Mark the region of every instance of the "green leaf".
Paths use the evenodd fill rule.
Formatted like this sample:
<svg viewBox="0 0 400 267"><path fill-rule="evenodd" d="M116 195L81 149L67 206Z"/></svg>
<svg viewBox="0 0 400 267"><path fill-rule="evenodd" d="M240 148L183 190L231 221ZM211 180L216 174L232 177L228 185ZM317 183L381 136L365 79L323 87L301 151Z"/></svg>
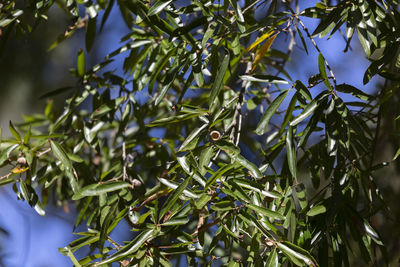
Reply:
<svg viewBox="0 0 400 267"><path fill-rule="evenodd" d="M370 236L375 242L375 243L381 246L384 246L383 242L382 242L380 237L376 231L374 229L368 222L368 221L364 219L363 221L364 227L365 230L369 237Z"/></svg>
<svg viewBox="0 0 400 267"><path fill-rule="evenodd" d="M96 17L92 17L94 18L90 18L87 23L85 39L86 45L86 50L88 53L91 49L94 43L94 41L96 34L97 21Z"/></svg>
<svg viewBox="0 0 400 267"><path fill-rule="evenodd" d="M144 243L150 239L155 237L157 233L155 229L150 229L152 230L147 230L142 232L132 241L123 247L115 253L108 258L98 263L98 265L103 265L118 261L127 257L134 254Z"/></svg>
<svg viewBox="0 0 400 267"><path fill-rule="evenodd" d="M293 85L297 91L301 95L303 99L310 102L312 101L312 97L311 94L308 89L301 81L297 80Z"/></svg>
<svg viewBox="0 0 400 267"><path fill-rule="evenodd" d="M99 196L106 193L114 191L123 189L131 186L129 183L121 181L115 181L111 182L107 182L95 184L88 185L84 187L74 194L73 199L75 200L88 196Z"/></svg>
<svg viewBox="0 0 400 267"><path fill-rule="evenodd" d="M282 84L289 84L289 82L282 78L276 76L268 75L251 75L253 76L247 75L243 75L239 77L244 81L257 82L267 83Z"/></svg>
<svg viewBox="0 0 400 267"><path fill-rule="evenodd" d="M225 165L217 171L208 179L206 184L204 188L204 191L207 191L208 187L213 184L214 184L214 182L227 172L228 172L236 166L233 164L227 164L229 165Z"/></svg>
<svg viewBox="0 0 400 267"><path fill-rule="evenodd" d="M72 170L72 164L70 160L62 147L56 142L52 140L50 140L51 149L58 160L60 160L67 170Z"/></svg>
<svg viewBox="0 0 400 267"><path fill-rule="evenodd" d="M258 124L255 132L259 135L262 135L267 132L268 123L279 107L287 95L289 91L287 90L283 92L279 95L279 96L275 98L273 102L269 105L267 109L261 118L259 123Z"/></svg>
<svg viewBox="0 0 400 267"><path fill-rule="evenodd" d="M184 151L194 149L198 140L200 135L203 131L208 125L209 124L205 124L193 130L189 135L184 141L179 149L179 151Z"/></svg>
<svg viewBox="0 0 400 267"><path fill-rule="evenodd" d="M255 178L258 179L262 178L263 176L263 174L262 174L257 166L249 161L241 155L239 154L234 154L232 153L227 155L234 161L238 163L247 169L248 169L250 175Z"/></svg>
<svg viewBox="0 0 400 267"><path fill-rule="evenodd" d="M179 185L173 182L163 178L159 178L159 181L163 184L173 189L177 189L179 186ZM184 189L183 192L183 194L187 197L195 199L200 197L192 191L188 189Z"/></svg>
<svg viewBox="0 0 400 267"><path fill-rule="evenodd" d="M273 198L280 198L282 197L279 193L270 191L267 191L263 190L262 186L255 182L250 180L238 178L234 178L229 180L229 183L234 183L241 187L247 188L248 189L252 191L250 192L256 192L266 197Z"/></svg>
<svg viewBox="0 0 400 267"><path fill-rule="evenodd" d="M63 248L64 250L65 255L64 253L64 255L68 256L71 260L75 267L81 267L81 265L75 257L73 253L70 248L70 246L69 248L68 246Z"/></svg>
<svg viewBox="0 0 400 267"><path fill-rule="evenodd" d="M17 144L13 144L15 145L10 146L5 149L2 150L0 156L0 165L4 164L5 161L8 160L9 157L12 151L16 149L16 148L20 146Z"/></svg>
<svg viewBox="0 0 400 267"><path fill-rule="evenodd" d="M273 249L270 253L267 259L265 266L270 267L277 267L279 266L278 261L278 257L276 249Z"/></svg>
<svg viewBox="0 0 400 267"><path fill-rule="evenodd" d="M368 94L358 89L353 86L346 84L339 84L341 85L337 85L336 90L340 92L347 93L349 93L354 96L360 99L365 100L369 100L373 97Z"/></svg>
<svg viewBox="0 0 400 267"><path fill-rule="evenodd" d="M297 182L297 177L296 158L296 152L293 135L293 130L292 126L289 126L286 138L287 157L288 161L289 169L292 175L295 179Z"/></svg>
<svg viewBox="0 0 400 267"><path fill-rule="evenodd" d="M326 212L326 210L327 210L325 206L321 205L317 205L313 207L307 212L307 214L305 215L310 216L315 216Z"/></svg>
<svg viewBox="0 0 400 267"><path fill-rule="evenodd" d="M295 264L299 266L303 266L305 264L309 266L318 266L318 265L312 257L309 252L291 243L284 241L286 242L278 242L276 243L278 248Z"/></svg>
<svg viewBox="0 0 400 267"><path fill-rule="evenodd" d="M207 114L208 112L209 111L198 110L196 113L184 114L176 116L171 116L152 121L151 123L147 124L147 127L154 127L163 126L168 124L182 122L183 120L187 120L192 118Z"/></svg>
<svg viewBox="0 0 400 267"><path fill-rule="evenodd" d="M200 197L195 203L196 208L200 210L201 209L210 201L212 197L206 193L202 193Z"/></svg>
<svg viewBox="0 0 400 267"><path fill-rule="evenodd" d="M226 72L228 68L230 59L229 54L226 54L219 68L214 81L211 91L209 101L210 110L212 110L214 106L217 102L216 101L220 91L223 85L223 79Z"/></svg>
<svg viewBox="0 0 400 267"><path fill-rule="evenodd" d="M31 126L29 126L28 130L24 137L24 144L29 144L29 143L31 136Z"/></svg>
<svg viewBox="0 0 400 267"><path fill-rule="evenodd" d="M269 209L252 204L248 204L247 207L251 209L260 214L261 214L270 218L276 219L283 220L285 217L279 213L275 211L273 211Z"/></svg>
<svg viewBox="0 0 400 267"><path fill-rule="evenodd" d="M206 182L203 177L197 174L196 171L193 170L187 157L185 156L181 156L183 157L178 157L177 159L179 163L182 168L188 175L193 176L193 180L194 178L200 185L205 186L206 184Z"/></svg>
<svg viewBox="0 0 400 267"><path fill-rule="evenodd" d="M319 70L325 84L331 91L332 89L332 87L330 83L326 72L325 59L321 53L319 53L318 62Z"/></svg>
<svg viewBox="0 0 400 267"><path fill-rule="evenodd" d="M11 121L9 121L9 129L12 134L17 141L21 142L22 140L20 135L16 129Z"/></svg>
<svg viewBox="0 0 400 267"><path fill-rule="evenodd" d="M166 1L158 0L148 11L148 16L152 16L158 14L160 12L172 2L172 0Z"/></svg>
<svg viewBox="0 0 400 267"><path fill-rule="evenodd" d="M206 168L209 165L210 161L214 154L214 150L213 147L209 146L202 150L202 151L199 158L199 166L200 172L203 176L207 172Z"/></svg>
<svg viewBox="0 0 400 267"><path fill-rule="evenodd" d="M186 216L184 217L176 217L169 219L165 222L160 225L164 226L169 226L184 225L188 223L189 221L189 220Z"/></svg>
<svg viewBox="0 0 400 267"><path fill-rule="evenodd" d="M314 110L318 107L318 103L315 98L314 100L307 105L304 109L295 119L290 122L290 126L295 126L305 119L310 115L312 114Z"/></svg>
<svg viewBox="0 0 400 267"><path fill-rule="evenodd" d="M158 217L162 218L172 207L176 202L186 188L190 182L192 177L190 176L191 177L187 177L184 182L179 185L168 198L163 206L162 210L160 212L160 216Z"/></svg>
<svg viewBox="0 0 400 267"><path fill-rule="evenodd" d="M83 50L81 48L78 52L77 61L77 72L78 76L83 77L85 73L85 55Z"/></svg>
<svg viewBox="0 0 400 267"><path fill-rule="evenodd" d="M62 164L65 168L66 176L68 177L70 185L74 193L78 191L78 185L73 173L73 168L72 163L67 155L61 146L56 142L50 139L50 143L53 154L55 155L57 159L61 161Z"/></svg>

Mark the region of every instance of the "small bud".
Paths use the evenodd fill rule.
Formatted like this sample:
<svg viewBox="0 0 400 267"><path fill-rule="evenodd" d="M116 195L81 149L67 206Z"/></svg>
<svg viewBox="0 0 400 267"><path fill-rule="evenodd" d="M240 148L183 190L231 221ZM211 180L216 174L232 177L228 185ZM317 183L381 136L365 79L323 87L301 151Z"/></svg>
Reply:
<svg viewBox="0 0 400 267"><path fill-rule="evenodd" d="M268 239L267 239L265 244L269 247L270 247L274 246L274 242L272 240Z"/></svg>
<svg viewBox="0 0 400 267"><path fill-rule="evenodd" d="M17 163L21 165L25 165L27 162L25 158L24 157L20 157L17 159Z"/></svg>
<svg viewBox="0 0 400 267"><path fill-rule="evenodd" d="M221 134L217 131L215 130L210 133L210 137L213 141L217 141L221 138Z"/></svg>
<svg viewBox="0 0 400 267"><path fill-rule="evenodd" d="M131 183L134 189L135 188L139 187L143 184L142 183L141 181L137 179L133 179L131 182Z"/></svg>

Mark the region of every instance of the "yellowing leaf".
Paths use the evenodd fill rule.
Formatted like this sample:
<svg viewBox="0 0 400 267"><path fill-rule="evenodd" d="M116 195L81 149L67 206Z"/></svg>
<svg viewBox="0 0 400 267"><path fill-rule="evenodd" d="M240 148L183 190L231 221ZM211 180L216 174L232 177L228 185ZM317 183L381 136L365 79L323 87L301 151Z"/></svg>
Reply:
<svg viewBox="0 0 400 267"><path fill-rule="evenodd" d="M274 33L272 30L264 34L253 43L247 48L246 52L248 52L252 50L259 44L267 38Z"/></svg>
<svg viewBox="0 0 400 267"><path fill-rule="evenodd" d="M28 167L23 168L19 166L15 167L12 171L12 173L16 174L25 172L26 171L30 168Z"/></svg>
<svg viewBox="0 0 400 267"><path fill-rule="evenodd" d="M251 71L252 73L262 58L269 49L271 46L274 40L278 34L277 34L267 39L267 40L257 52L256 56L253 63L253 67L252 67Z"/></svg>

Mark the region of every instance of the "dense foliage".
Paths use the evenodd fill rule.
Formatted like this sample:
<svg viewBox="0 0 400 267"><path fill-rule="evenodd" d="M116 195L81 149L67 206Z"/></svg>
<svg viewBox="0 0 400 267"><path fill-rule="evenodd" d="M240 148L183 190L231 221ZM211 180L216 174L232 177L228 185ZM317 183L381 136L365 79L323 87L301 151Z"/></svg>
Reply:
<svg viewBox="0 0 400 267"><path fill-rule="evenodd" d="M96 1L52 0L8 1L0 3L0 52L5 53L7 39L11 33L28 34L46 21L50 8L56 3L71 21L49 49L54 49L77 31L85 30L85 50L78 50L76 68L70 71L77 78L74 86L57 89L43 96L47 98L66 92L70 94L60 115L50 100L43 114L26 116L24 123L10 123L12 138L1 138L0 164L8 173L0 179L0 185L12 184L18 198L25 200L41 215L45 214L44 206L50 201L76 206L79 213L75 225L86 224L88 230L78 239L60 249L77 266L104 265L119 261L122 266L177 265L186 258L189 265L266 266L349 266L354 259L370 264L388 263L385 247L371 220L378 212L388 211L375 182L374 172L388 164L374 159L384 107L394 99L400 76L400 19L397 0L378 0L322 1L300 8L299 1L190 1L100 0ZM335 74L313 38L335 35L343 35L345 51L359 42L370 62L363 79L366 85L374 75L382 76L385 82L373 95L335 78ZM130 32L121 38L121 46L95 65L88 65L86 58L107 20L112 9L118 8ZM302 46L302 53L318 52L318 72L306 81L293 80L286 67L296 44ZM122 219L128 221L133 232L122 245L117 243L109 236ZM91 247L90 255L78 260L73 253L85 246ZM124 58L121 70L111 70L106 67L118 57ZM320 24L312 31L303 23L304 17L313 18Z"/></svg>

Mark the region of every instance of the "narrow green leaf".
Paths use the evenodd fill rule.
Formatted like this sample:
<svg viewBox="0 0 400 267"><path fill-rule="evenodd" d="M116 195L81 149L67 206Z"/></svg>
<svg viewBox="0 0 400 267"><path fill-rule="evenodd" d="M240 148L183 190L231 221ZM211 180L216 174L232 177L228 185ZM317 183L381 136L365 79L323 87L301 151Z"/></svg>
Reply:
<svg viewBox="0 0 400 267"><path fill-rule="evenodd" d="M202 150L202 151L199 158L199 166L200 172L203 176L207 172L206 167L209 165L210 161L214 154L214 150L213 147L209 146Z"/></svg>
<svg viewBox="0 0 400 267"><path fill-rule="evenodd" d="M212 197L208 194L206 193L202 193L200 197L195 203L196 208L200 210L201 209L210 201Z"/></svg>
<svg viewBox="0 0 400 267"><path fill-rule="evenodd" d="M188 157L183 156L182 157L178 157L177 159L182 168L188 175L193 176L193 179L197 181L200 185L205 186L206 184L206 183L205 179L201 176L197 174L199 172L195 172L191 167L187 158Z"/></svg>
<svg viewBox="0 0 400 267"><path fill-rule="evenodd" d="M360 99L365 100L369 100L373 97L368 94L360 90L353 86L346 84L339 84L341 85L337 85L336 90L340 92L347 93L349 93L354 96Z"/></svg>
<svg viewBox="0 0 400 267"><path fill-rule="evenodd" d="M204 188L204 191L207 191L208 187L211 185L218 179L227 172L234 168L236 166L233 164L228 164L226 165L225 165L217 171L208 179L206 184Z"/></svg>
<svg viewBox="0 0 400 267"><path fill-rule="evenodd" d="M249 161L241 155L240 154L234 155L230 154L229 156L235 161L237 162L248 170L250 175L255 178L258 179L262 178L263 176L263 174L262 174L257 166Z"/></svg>
<svg viewBox="0 0 400 267"><path fill-rule="evenodd" d="M322 77L326 86L331 90L332 90L332 87L330 83L326 72L325 59L321 53L319 53L318 62L319 70Z"/></svg>
<svg viewBox="0 0 400 267"><path fill-rule="evenodd" d="M119 260L123 259L130 255L132 255L148 240L156 236L156 232L157 233L155 229L150 229L152 230L147 230L142 232L132 241L128 244L123 247L118 251L114 254L112 255L108 258L98 263L98 265L103 265L118 261Z"/></svg>
<svg viewBox="0 0 400 267"><path fill-rule="evenodd" d="M10 119L9 124L9 129L12 134L16 140L20 142L21 141L22 141L20 134L18 132L11 121Z"/></svg>
<svg viewBox="0 0 400 267"><path fill-rule="evenodd" d="M75 267L81 267L81 264L78 262L70 248L67 246L63 248L65 250L65 254L64 255L68 256L71 260Z"/></svg>
<svg viewBox="0 0 400 267"><path fill-rule="evenodd" d="M313 101L309 103L306 107L294 120L290 122L290 126L295 126L299 123L305 119L310 115L312 114L314 110L318 107L318 104L316 100L314 99Z"/></svg>
<svg viewBox="0 0 400 267"><path fill-rule="evenodd" d="M159 181L163 184L173 189L177 189L179 186L179 185L173 182L163 178L159 178ZM188 189L184 189L182 194L190 198L194 198L195 199L200 197L192 191Z"/></svg>
<svg viewBox="0 0 400 267"><path fill-rule="evenodd" d="M179 149L179 151L184 151L194 149L197 142L196 142L199 138L200 135L203 131L208 125L209 124L205 124L193 130L189 135L184 141Z"/></svg>
<svg viewBox="0 0 400 267"><path fill-rule="evenodd" d="M158 14L160 12L172 2L172 0L166 1L158 0L148 11L148 16L152 16Z"/></svg>
<svg viewBox="0 0 400 267"><path fill-rule="evenodd" d="M88 20L86 28L85 43L86 41L86 50L88 53L91 49L94 43L94 41L96 34L97 23L97 19L98 18L94 17Z"/></svg>
<svg viewBox="0 0 400 267"><path fill-rule="evenodd" d="M131 186L129 183L121 181L115 181L111 182L107 182L98 184L94 184L88 185L84 187L80 190L74 194L73 199L76 200L86 196L99 196L99 195L114 191L123 189Z"/></svg>
<svg viewBox="0 0 400 267"><path fill-rule="evenodd" d="M316 262L312 257L309 252L291 243L287 242L277 242L277 246L285 255L289 257L290 260L294 263L299 266L303 266L305 264L304 263L309 266L319 266Z"/></svg>
<svg viewBox="0 0 400 267"><path fill-rule="evenodd" d="M184 217L176 217L169 219L165 222L160 225L164 226L170 226L183 225L188 223L189 221L189 220L186 216Z"/></svg>
<svg viewBox="0 0 400 267"><path fill-rule="evenodd" d="M325 206L321 205L317 205L313 207L307 212L307 214L305 215L310 216L315 216L326 212L326 210L327 210Z"/></svg>
<svg viewBox="0 0 400 267"><path fill-rule="evenodd" d="M258 124L255 132L259 135L263 135L267 131L267 127L270 120L275 113L287 95L289 91L287 90L283 92L280 95L274 99L274 101L270 104L260 120Z"/></svg>
<svg viewBox="0 0 400 267"><path fill-rule="evenodd" d="M24 144L28 144L30 140L31 136L31 127L29 127L27 132L24 137Z"/></svg>
<svg viewBox="0 0 400 267"><path fill-rule="evenodd" d="M368 222L368 221L364 219L363 221L364 225L364 228L367 234L374 240L376 244L383 246L384 245L381 240L381 239L378 234L374 229Z"/></svg>
<svg viewBox="0 0 400 267"><path fill-rule="evenodd" d="M292 126L289 126L286 138L287 157L288 161L289 169L292 175L295 179L297 182L297 178L296 159L296 152L293 135L293 130Z"/></svg>
<svg viewBox="0 0 400 267"><path fill-rule="evenodd" d="M196 113L184 114L176 116L170 116L168 117L155 120L148 124L147 123L147 127L152 127L163 126L168 124L181 122L184 120L190 119L196 117L207 114L209 112L200 110Z"/></svg>
<svg viewBox="0 0 400 267"><path fill-rule="evenodd" d="M399 148L396 153L394 157L393 156L393 161L397 159L399 157L400 153L400 148ZM1 163L1 159L0 161Z"/></svg>
<svg viewBox="0 0 400 267"><path fill-rule="evenodd" d="M263 214L261 215L266 216L270 218L276 219L283 220L285 217L279 213L275 211L273 211L269 209L252 204L248 204L247 207L253 210L258 213Z"/></svg>
<svg viewBox="0 0 400 267"><path fill-rule="evenodd" d="M163 206L162 210L160 212L160 216L158 217L162 218L171 208L176 202L186 188L190 182L192 178L191 176L190 176L186 178L184 182L179 185L168 198Z"/></svg>
<svg viewBox="0 0 400 267"><path fill-rule="evenodd" d="M66 153L62 147L56 142L52 140L50 140L51 149L58 160L60 160L67 170L72 170L72 164Z"/></svg>
<svg viewBox="0 0 400 267"><path fill-rule="evenodd" d="M251 190L251 192L256 192L266 197L274 198L280 198L282 197L279 193L270 191L267 191L263 190L262 186L261 186L257 183L253 181L247 179L235 178L234 178L229 180L229 183L234 183L239 186Z"/></svg>
<svg viewBox="0 0 400 267"><path fill-rule="evenodd" d="M215 104L220 91L223 85L223 79L226 72L227 71L230 59L229 54L226 54L219 68L211 90L209 101L210 110L212 110Z"/></svg>
<svg viewBox="0 0 400 267"><path fill-rule="evenodd" d="M310 102L312 101L312 96L308 89L301 81L297 80L293 85L295 88L300 94L304 99Z"/></svg>
<svg viewBox="0 0 400 267"><path fill-rule="evenodd" d="M282 78L276 76L268 75L251 75L253 76L247 75L243 75L239 77L244 81L257 82L267 83L284 84L289 84L289 82Z"/></svg>
<svg viewBox="0 0 400 267"><path fill-rule="evenodd" d="M2 150L0 156L0 165L4 164L5 161L8 160L9 157L12 151L16 149L16 148L20 146L17 144L13 144L15 145L10 146L5 149Z"/></svg>
<svg viewBox="0 0 400 267"><path fill-rule="evenodd" d="M276 249L273 249L270 253L267 259L266 264L265 266L270 267L277 267L279 266L278 261L278 257Z"/></svg>
<svg viewBox="0 0 400 267"><path fill-rule="evenodd" d="M77 74L81 77L83 77L85 73L85 55L83 50L81 48L78 52L77 61Z"/></svg>

